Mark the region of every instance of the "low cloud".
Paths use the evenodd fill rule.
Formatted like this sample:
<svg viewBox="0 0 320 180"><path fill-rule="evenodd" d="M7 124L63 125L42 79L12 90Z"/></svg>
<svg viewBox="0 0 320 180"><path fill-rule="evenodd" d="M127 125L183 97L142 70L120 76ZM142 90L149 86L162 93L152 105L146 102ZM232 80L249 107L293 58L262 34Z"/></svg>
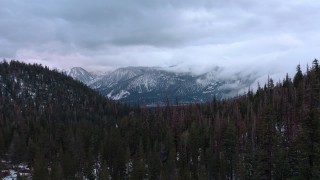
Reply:
<svg viewBox="0 0 320 180"><path fill-rule="evenodd" d="M91 71L108 71L119 67L130 66L154 66L163 67L175 71L190 72L197 74L209 71L219 66L222 70L220 76L246 75L251 74L261 77L265 77L269 74L294 74L296 65L300 63L304 67L315 58L319 57L320 24L315 22L320 18L320 0L295 0L283 2L276 0L265 1L241 0L223 0L211 1L205 0L195 1L191 0L181 1L164 0L160 1L139 0L135 1L127 0L99 0L95 1L75 0L64 1L60 0L50 0L10 1L0 0L0 57L44 64L53 68L66 69L76 66L81 66Z"/></svg>

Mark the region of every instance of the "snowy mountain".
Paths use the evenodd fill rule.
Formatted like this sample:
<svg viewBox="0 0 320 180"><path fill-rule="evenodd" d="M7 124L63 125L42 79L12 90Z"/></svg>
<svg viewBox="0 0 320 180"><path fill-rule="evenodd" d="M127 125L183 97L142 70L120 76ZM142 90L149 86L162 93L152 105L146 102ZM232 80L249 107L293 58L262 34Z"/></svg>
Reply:
<svg viewBox="0 0 320 180"><path fill-rule="evenodd" d="M92 74L80 67L75 67L73 68L68 72L67 73L68 76L72 76L71 77L84 83L87 84L91 83L96 77L96 76Z"/></svg>
<svg viewBox="0 0 320 180"><path fill-rule="evenodd" d="M108 74L100 76L95 76L81 68L74 68L71 70L69 75L78 80L81 81L102 94L112 99L132 104L153 104L164 103L167 101L175 102L177 99L180 103L203 102L208 101L215 97L219 99L236 95L239 91L239 90L249 86L255 79L251 77L240 77L224 78L218 77L219 73L219 69L217 68L209 72L199 75L194 75L190 73L178 73L169 71L161 68L147 67L128 67L124 68L120 68Z"/></svg>

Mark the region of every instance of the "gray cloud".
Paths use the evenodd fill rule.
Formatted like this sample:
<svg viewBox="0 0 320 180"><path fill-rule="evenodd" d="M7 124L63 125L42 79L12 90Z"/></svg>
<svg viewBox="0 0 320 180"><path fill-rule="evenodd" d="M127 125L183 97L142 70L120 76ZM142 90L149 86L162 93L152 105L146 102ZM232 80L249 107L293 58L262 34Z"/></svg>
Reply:
<svg viewBox="0 0 320 180"><path fill-rule="evenodd" d="M176 66L170 69L177 71L190 71L196 73L207 71L217 66L223 67L222 75L230 75L241 71L248 74L254 72L263 78L267 74L282 74L286 72L293 74L296 66L299 62L304 66L308 62L319 56L320 42L320 26L317 22L320 17L320 0L293 0L284 2L276 0L263 1L245 0L183 0L152 0L97 0L93 1L81 0L31 0L27 1L19 0L0 0L0 57L20 59L29 62L39 62L54 67L66 69L75 66L82 66L90 70L108 70L123 66Z"/></svg>

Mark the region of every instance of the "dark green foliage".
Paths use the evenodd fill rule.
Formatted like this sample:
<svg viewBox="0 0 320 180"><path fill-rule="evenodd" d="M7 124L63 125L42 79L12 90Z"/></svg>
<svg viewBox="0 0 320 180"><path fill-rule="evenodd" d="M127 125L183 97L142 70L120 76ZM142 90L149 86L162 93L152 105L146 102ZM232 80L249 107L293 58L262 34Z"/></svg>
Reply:
<svg viewBox="0 0 320 180"><path fill-rule="evenodd" d="M288 76L280 83L276 83L270 78L266 85L258 88L256 93L250 91L246 94L229 100L213 101L202 104L179 105L149 108L143 107L131 107L111 101L101 96L81 83L73 80L63 74L38 65L29 65L14 61L0 63L0 158L10 160L16 164L26 161L33 169L33 179L96 179L163 179L319 179L320 169L320 74L318 61L314 60L310 70L303 74L299 65L293 80ZM0 164L1 169L5 166Z"/></svg>
<svg viewBox="0 0 320 180"><path fill-rule="evenodd" d="M47 162L46 162L42 151L39 149L35 157L33 165L34 168L32 178L35 180L39 180L48 179L49 176L48 171L48 167Z"/></svg>
<svg viewBox="0 0 320 180"><path fill-rule="evenodd" d="M98 176L100 180L109 180L109 175L110 177L109 171L107 166L107 162L105 161L103 161L100 169L99 172Z"/></svg>
<svg viewBox="0 0 320 180"><path fill-rule="evenodd" d="M50 176L52 180L60 180L64 179L63 170L60 162L56 161L52 164L51 175L52 176Z"/></svg>
<svg viewBox="0 0 320 180"><path fill-rule="evenodd" d="M150 165L148 167L149 171L148 171L150 179L158 179L160 178L161 162L160 158L160 154L159 150L160 150L158 142L155 142L154 148L150 149L148 157L148 163L146 164Z"/></svg>
<svg viewBox="0 0 320 180"><path fill-rule="evenodd" d="M145 166L146 166L145 156L144 153L142 141L140 139L140 141L136 154L134 158L133 163L132 179L136 180L143 179L146 177L147 171Z"/></svg>
<svg viewBox="0 0 320 180"><path fill-rule="evenodd" d="M2 154L3 155L6 150L5 143L5 139L2 133L1 128L0 131L0 159Z"/></svg>
<svg viewBox="0 0 320 180"><path fill-rule="evenodd" d="M300 65L298 65L296 69L297 71L294 77L293 84L294 82L294 87L296 87L297 88L302 81L303 83L303 73L302 73Z"/></svg>
<svg viewBox="0 0 320 180"><path fill-rule="evenodd" d="M228 175L226 176L230 177L234 177L234 172L236 169L237 155L236 151L238 148L237 149L236 129L234 124L233 123L229 123L225 129L222 135L222 140L223 144L222 145L223 153L225 156L225 158L223 159L225 162L227 167L229 167L230 168L226 169Z"/></svg>

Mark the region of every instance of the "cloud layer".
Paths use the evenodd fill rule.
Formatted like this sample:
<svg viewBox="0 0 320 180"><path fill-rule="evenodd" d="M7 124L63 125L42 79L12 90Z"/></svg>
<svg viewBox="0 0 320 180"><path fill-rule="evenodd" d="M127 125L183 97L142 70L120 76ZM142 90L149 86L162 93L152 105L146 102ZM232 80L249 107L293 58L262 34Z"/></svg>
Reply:
<svg viewBox="0 0 320 180"><path fill-rule="evenodd" d="M320 43L320 24L316 22L320 17L320 0L293 0L287 1L271 0L265 1L243 0L186 0L182 1L176 0L134 0L97 0L93 1L83 0L25 0L0 0L0 57L4 58L24 60L28 62L39 62L54 67L65 69L75 66L81 66L91 70L108 70L124 66L159 66L164 67L175 66L171 69L178 71L188 71L199 73L210 70L215 66L222 66L226 75L238 72L257 72L262 76L266 74L286 73L287 72L294 73L295 66L300 62L304 66L315 58L319 57Z"/></svg>

